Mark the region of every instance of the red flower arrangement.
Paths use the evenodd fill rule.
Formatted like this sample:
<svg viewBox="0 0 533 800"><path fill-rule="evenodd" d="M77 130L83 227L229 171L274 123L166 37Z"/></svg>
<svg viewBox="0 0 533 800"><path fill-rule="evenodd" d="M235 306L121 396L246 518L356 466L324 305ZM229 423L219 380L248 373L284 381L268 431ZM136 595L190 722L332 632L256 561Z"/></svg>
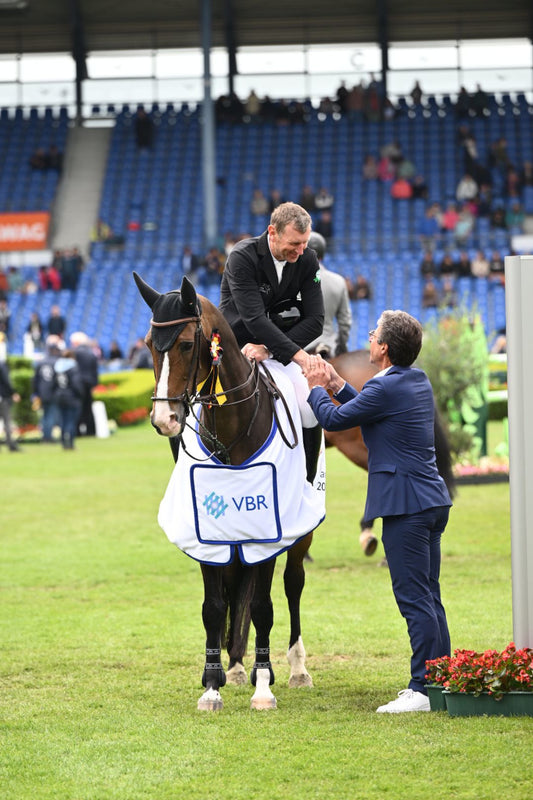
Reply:
<svg viewBox="0 0 533 800"><path fill-rule="evenodd" d="M426 678L429 684L439 685L451 692L469 693L477 696L486 691L496 700L501 699L504 694L512 691L533 692L533 649L527 648L517 649L512 641L502 652L487 650L482 653L470 650L456 649L453 655L426 661Z"/></svg>
<svg viewBox="0 0 533 800"><path fill-rule="evenodd" d="M130 425L143 420L148 417L149 413L147 409L143 407L138 408L122 412L119 417L118 422L119 425L124 426Z"/></svg>

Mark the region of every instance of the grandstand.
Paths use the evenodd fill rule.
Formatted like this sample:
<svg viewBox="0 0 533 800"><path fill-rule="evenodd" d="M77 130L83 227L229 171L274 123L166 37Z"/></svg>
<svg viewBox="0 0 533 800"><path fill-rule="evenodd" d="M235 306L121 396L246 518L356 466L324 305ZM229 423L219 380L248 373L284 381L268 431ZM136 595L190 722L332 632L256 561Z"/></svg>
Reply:
<svg viewBox="0 0 533 800"><path fill-rule="evenodd" d="M371 279L373 299L354 303L350 348L365 347L368 332L384 307L403 307L424 321L436 311L421 308L422 287L419 266L423 254L417 231L427 204L435 200L443 206L452 198L463 171L463 156L457 145L457 119L451 97L429 97L417 108L400 97L394 118L374 123L311 111L306 122L288 125L219 122L216 132L218 231L256 235L265 229L268 219L251 215L250 202L255 187L267 193L278 187L286 199L298 201L303 185L327 186L335 197L334 211L335 243L325 260L328 267L353 280L358 273ZM68 333L80 329L98 341L104 352L115 339L126 353L136 338L146 333L146 311L131 278L133 268L161 292L177 287L181 281L180 258L185 243L204 255L201 165L201 109L169 107L149 109L156 129L152 150L137 149L132 129L134 109L127 107L110 109L114 121L102 183L99 216L126 238L122 248L110 248L101 242L93 243L77 289L9 295L12 314L9 353L23 352L23 337L33 310L46 322L52 304L59 304L68 322ZM69 151L69 113L32 109L28 114L0 112L0 211L51 210L53 229L61 223L54 217L58 175L51 171L35 175L28 162L34 148L54 144ZM532 158L533 109L524 95L491 95L488 114L466 121L476 138L481 163L487 163L489 145L501 136L506 138L510 158L519 166ZM392 200L388 183L360 179L364 156L396 140L429 185L428 200ZM483 279L460 278L456 287L462 303L479 308L488 336L505 326L504 288ZM486 219L480 219L461 249L509 254L513 232L491 229ZM493 172L494 202L508 206L500 173ZM435 255L440 260L446 249L458 250L453 240L442 240ZM197 289L217 303L218 289L199 283ZM532 198L527 193L522 199L527 213L533 213ZM36 267L21 266L25 278L35 275Z"/></svg>

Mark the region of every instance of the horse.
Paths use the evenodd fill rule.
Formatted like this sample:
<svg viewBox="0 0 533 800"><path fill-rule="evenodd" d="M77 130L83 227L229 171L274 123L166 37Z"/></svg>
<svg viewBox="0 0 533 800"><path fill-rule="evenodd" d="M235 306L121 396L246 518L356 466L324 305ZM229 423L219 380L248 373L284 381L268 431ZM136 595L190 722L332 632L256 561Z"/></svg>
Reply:
<svg viewBox="0 0 533 800"><path fill-rule="evenodd" d="M359 392L365 383L376 374L377 370L374 365L370 363L368 350L349 351L328 359L337 372ZM368 452L362 436L361 429L357 427L335 432L325 432L325 439L326 447L335 447L353 463L367 471L368 467ZM443 423L435 406L435 422L434 426L436 458L438 471L445 482L451 497L455 496L455 479L453 474L451 452ZM378 541L373 532L373 520L367 520L363 518L360 522L360 543L366 556L373 555L378 545Z"/></svg>
<svg viewBox="0 0 533 800"><path fill-rule="evenodd" d="M141 295L152 311L150 330L145 339L152 356L155 378L155 390L152 399L151 423L159 434L169 438L177 468L181 459L180 447L184 449L186 428L193 430L187 418L190 413L204 449L230 470L242 465L256 453L270 435L276 411L274 401L277 387L258 365L244 356L230 327L221 313L207 298L199 295L187 277L183 277L180 289L161 295L134 272L133 276ZM271 709L276 707L276 699L271 689L275 678L270 659L269 635L273 625L271 590L276 558L272 557L250 565L240 555L239 548L235 548L230 563L212 564L199 558L204 587L202 618L206 634L205 663L202 677L203 693L198 702L198 710L217 711L224 707L220 690L227 682L241 684L248 680L243 664L251 619L255 629L255 662L249 678L256 691L250 701L253 709ZM290 632L287 658L290 666L289 687L312 686L312 679L306 668L300 618L300 602L305 580L304 559L311 544L314 530L305 531L288 548L283 580L290 616ZM229 657L227 673L221 662L221 650L224 645ZM303 477L305 482L305 458L302 451Z"/></svg>

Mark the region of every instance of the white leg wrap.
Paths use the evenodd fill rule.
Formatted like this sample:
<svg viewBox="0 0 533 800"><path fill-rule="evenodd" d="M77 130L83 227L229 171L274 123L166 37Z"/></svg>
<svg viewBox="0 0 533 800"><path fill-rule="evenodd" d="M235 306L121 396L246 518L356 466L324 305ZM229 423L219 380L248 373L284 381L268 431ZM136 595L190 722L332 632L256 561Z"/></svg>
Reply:
<svg viewBox="0 0 533 800"><path fill-rule="evenodd" d="M287 656L291 670L289 680L289 688L309 687L313 687L312 679L305 666L306 653L301 635L295 644L289 650Z"/></svg>
<svg viewBox="0 0 533 800"><path fill-rule="evenodd" d="M276 699L270 689L270 670L261 668L257 670L256 685L256 689L251 701L251 709L263 710L274 709L277 707Z"/></svg>

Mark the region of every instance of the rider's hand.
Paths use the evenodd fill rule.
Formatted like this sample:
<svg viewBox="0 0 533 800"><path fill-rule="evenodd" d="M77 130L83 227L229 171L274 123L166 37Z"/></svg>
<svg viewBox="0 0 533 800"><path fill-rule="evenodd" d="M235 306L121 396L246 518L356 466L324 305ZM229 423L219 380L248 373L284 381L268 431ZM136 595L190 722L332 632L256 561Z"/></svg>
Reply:
<svg viewBox="0 0 533 800"><path fill-rule="evenodd" d="M256 362L260 362L266 360L271 356L266 346L261 344L247 343L242 347L241 351L245 356L251 360L255 360Z"/></svg>

